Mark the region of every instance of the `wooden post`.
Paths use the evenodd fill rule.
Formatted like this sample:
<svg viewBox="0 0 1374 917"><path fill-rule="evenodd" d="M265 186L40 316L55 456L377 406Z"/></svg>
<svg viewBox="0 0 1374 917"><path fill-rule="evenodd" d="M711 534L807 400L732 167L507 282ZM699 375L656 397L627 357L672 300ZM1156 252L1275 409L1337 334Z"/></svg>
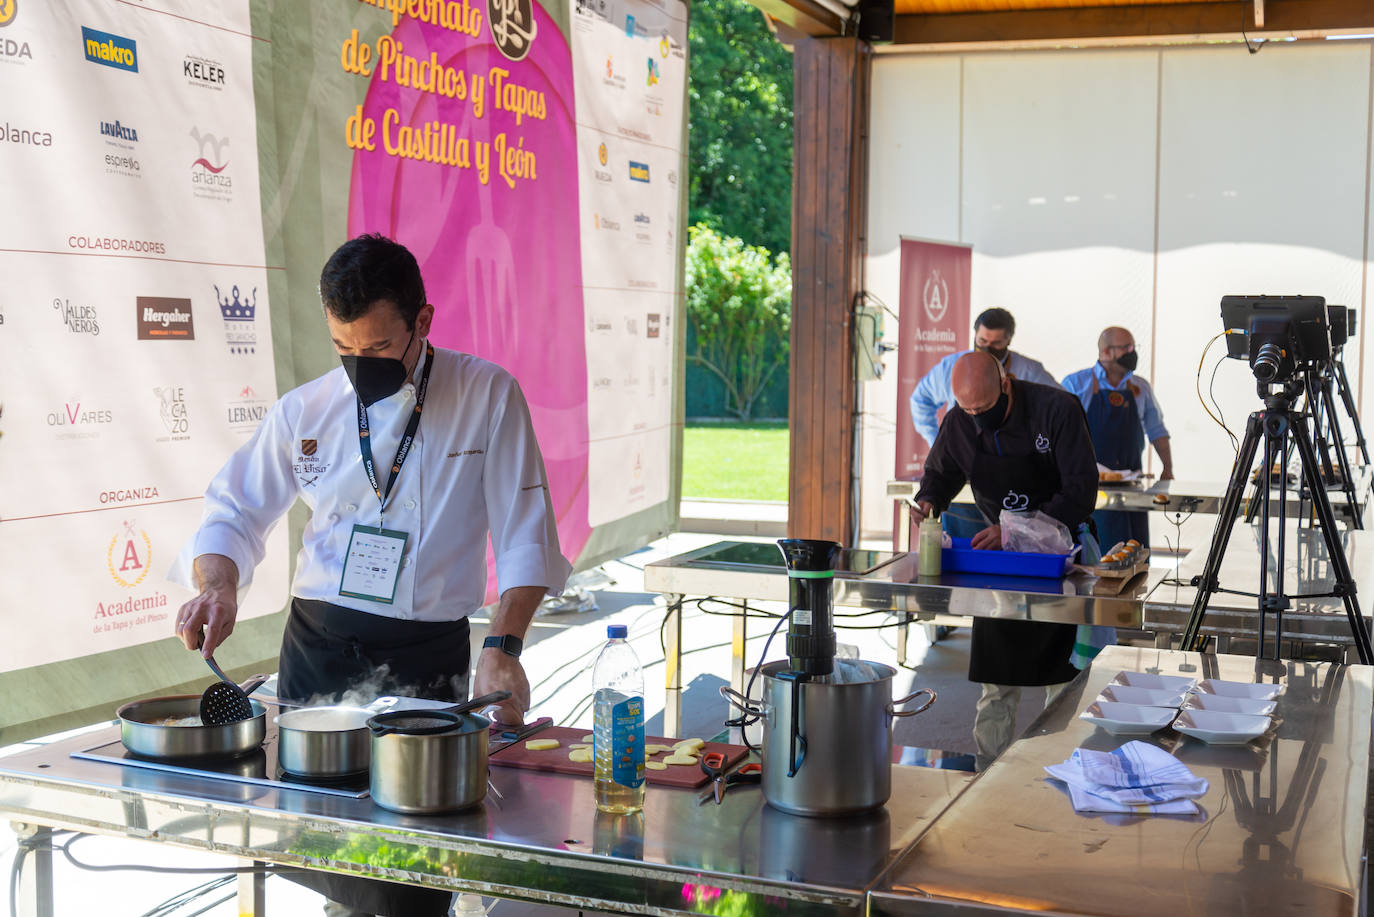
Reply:
<svg viewBox="0 0 1374 917"><path fill-rule="evenodd" d="M856 390L852 351L852 308L863 281L870 53L867 45L850 36L800 39L794 46L794 110L795 114L792 257L793 281L790 369L790 431L789 536L850 542L855 511L852 482Z"/></svg>

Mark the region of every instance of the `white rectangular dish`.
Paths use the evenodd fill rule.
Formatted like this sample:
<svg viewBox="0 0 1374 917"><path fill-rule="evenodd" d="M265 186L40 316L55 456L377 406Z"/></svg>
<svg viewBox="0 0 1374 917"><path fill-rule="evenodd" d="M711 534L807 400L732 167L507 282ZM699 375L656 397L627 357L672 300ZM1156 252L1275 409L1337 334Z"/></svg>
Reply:
<svg viewBox="0 0 1374 917"><path fill-rule="evenodd" d="M1269 730L1272 723L1269 717L1252 715L1224 713L1195 709L1186 709L1178 714L1172 725L1175 730L1209 744L1224 745L1243 744L1259 737Z"/></svg>
<svg viewBox="0 0 1374 917"><path fill-rule="evenodd" d="M1105 686L1097 700L1102 701L1159 707L1179 707L1188 695L1182 690L1152 689L1117 684Z"/></svg>
<svg viewBox="0 0 1374 917"><path fill-rule="evenodd" d="M1228 697L1236 697L1265 700L1271 700L1281 695L1285 691L1285 686L1276 684L1260 684L1212 679L1207 679L1197 683L1196 693Z"/></svg>
<svg viewBox="0 0 1374 917"><path fill-rule="evenodd" d="M1167 726L1177 713L1176 708L1143 706L1105 701L1094 701L1078 717L1095 725L1114 735L1147 735Z"/></svg>
<svg viewBox="0 0 1374 917"><path fill-rule="evenodd" d="M1151 690L1188 691L1193 690L1197 680L1179 676L1167 676L1129 671L1121 671L1111 680L1110 685L1120 685Z"/></svg>
<svg viewBox="0 0 1374 917"><path fill-rule="evenodd" d="M1277 701L1210 694L1195 693L1188 696L1183 705L1185 709L1195 709L1221 713L1266 716L1272 715L1277 706Z"/></svg>

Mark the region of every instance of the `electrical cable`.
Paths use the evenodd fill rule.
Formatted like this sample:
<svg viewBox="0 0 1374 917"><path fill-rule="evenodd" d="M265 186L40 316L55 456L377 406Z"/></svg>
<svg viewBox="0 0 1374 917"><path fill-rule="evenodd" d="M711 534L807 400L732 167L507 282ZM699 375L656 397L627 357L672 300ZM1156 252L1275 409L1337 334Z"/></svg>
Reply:
<svg viewBox="0 0 1374 917"><path fill-rule="evenodd" d="M1247 51L1252 55L1257 54L1268 41L1267 39L1257 39L1252 47L1247 34L1245 24L1245 17L1246 9L1250 4L1250 0L1240 0L1241 12L1241 32Z"/></svg>
<svg viewBox="0 0 1374 917"><path fill-rule="evenodd" d="M1195 391L1199 400L1208 416L1222 428L1231 440L1233 450L1238 458L1239 452L1239 441L1224 423L1211 411L1202 395L1200 387L1200 381L1206 356L1213 344L1228 332L1224 331L1215 336L1207 343L1200 357L1195 378Z"/></svg>
<svg viewBox="0 0 1374 917"><path fill-rule="evenodd" d="M141 917L165 917L174 913L183 907L212 892L217 890L234 881L233 876L221 876L194 888L181 892L146 911ZM193 917L235 897L236 893L232 893L187 917Z"/></svg>

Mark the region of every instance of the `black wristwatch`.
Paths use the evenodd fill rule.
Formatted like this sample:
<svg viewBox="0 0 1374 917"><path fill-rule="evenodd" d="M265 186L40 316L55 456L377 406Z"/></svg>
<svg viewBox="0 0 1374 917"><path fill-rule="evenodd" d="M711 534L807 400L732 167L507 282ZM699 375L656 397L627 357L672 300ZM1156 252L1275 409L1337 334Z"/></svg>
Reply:
<svg viewBox="0 0 1374 917"><path fill-rule="evenodd" d="M493 647L512 657L518 658L521 654L523 647L523 640L512 635L494 636L487 636L483 643L483 648Z"/></svg>

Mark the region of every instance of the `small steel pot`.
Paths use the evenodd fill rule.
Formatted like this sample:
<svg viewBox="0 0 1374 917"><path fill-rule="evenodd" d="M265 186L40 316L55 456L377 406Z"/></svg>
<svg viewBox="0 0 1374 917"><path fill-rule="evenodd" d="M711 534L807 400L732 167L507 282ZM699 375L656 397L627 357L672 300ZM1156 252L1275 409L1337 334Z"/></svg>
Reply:
<svg viewBox="0 0 1374 917"><path fill-rule="evenodd" d="M371 758L371 733L367 724L374 711L363 707L341 706L324 706L298 709L278 714L274 720L278 728L277 756L279 765L288 773L300 777L319 779L361 774L369 769Z"/></svg>
<svg viewBox="0 0 1374 917"><path fill-rule="evenodd" d="M181 695L147 699L128 703L118 708L117 715L121 722L121 739L125 747L137 755L157 759L193 759L240 756L258 749L264 739L266 726L266 709L259 701L250 699L254 714L251 718L227 725L164 725L168 718L199 717L200 695Z"/></svg>
<svg viewBox="0 0 1374 917"><path fill-rule="evenodd" d="M808 816L841 816L862 814L883 807L891 794L892 718L918 715L936 700L935 692L923 689L893 702L891 682L897 670L879 663L868 663L879 677L869 682L842 684L795 682L779 676L790 672L790 663L784 660L766 664L759 671L764 677L763 701L752 701L723 686L720 692L743 711L763 720L762 787L767 803L787 813ZM894 709L924 694L928 702L913 710ZM791 737L794 722L797 727L798 742Z"/></svg>
<svg viewBox="0 0 1374 917"><path fill-rule="evenodd" d="M428 814L450 812L476 805L486 797L488 779L488 739L491 720L479 715L438 710L395 711L374 716L367 722L371 732L371 796L381 808L408 814Z"/></svg>

